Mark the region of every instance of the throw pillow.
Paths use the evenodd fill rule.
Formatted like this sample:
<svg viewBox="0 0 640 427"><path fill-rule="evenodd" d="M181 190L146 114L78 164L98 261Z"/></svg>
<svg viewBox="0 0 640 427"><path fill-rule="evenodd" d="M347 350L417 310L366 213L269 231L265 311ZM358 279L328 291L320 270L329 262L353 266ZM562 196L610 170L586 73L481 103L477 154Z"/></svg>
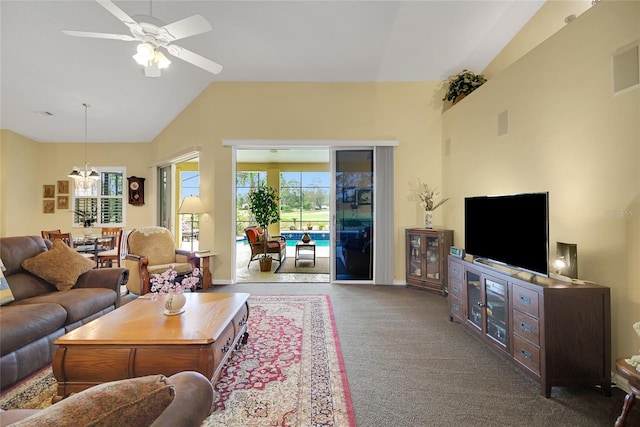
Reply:
<svg viewBox="0 0 640 427"><path fill-rule="evenodd" d="M58 290L67 290L72 288L75 284L79 276L85 273L95 267L95 262L84 257L66 245L62 240L55 239L50 250L43 252L32 258L23 260L21 264L24 269L37 276L55 285Z"/></svg>
<svg viewBox="0 0 640 427"><path fill-rule="evenodd" d="M2 272L6 271L6 268L1 258L0 260L0 271L4 271Z"/></svg>
<svg viewBox="0 0 640 427"><path fill-rule="evenodd" d="M110 382L94 386L84 391L74 394L42 411L41 411L11 426L70 426L110 427L115 426L150 426L162 413L173 400L175 395L175 387L163 374L147 376Z"/></svg>
<svg viewBox="0 0 640 427"><path fill-rule="evenodd" d="M5 277L2 269L0 269L0 306L6 304L15 300L11 290Z"/></svg>

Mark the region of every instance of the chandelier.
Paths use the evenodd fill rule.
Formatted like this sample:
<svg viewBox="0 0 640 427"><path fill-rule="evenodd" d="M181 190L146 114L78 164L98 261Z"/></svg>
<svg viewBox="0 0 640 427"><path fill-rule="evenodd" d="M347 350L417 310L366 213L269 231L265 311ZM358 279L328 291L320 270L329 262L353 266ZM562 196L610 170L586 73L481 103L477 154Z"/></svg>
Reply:
<svg viewBox="0 0 640 427"><path fill-rule="evenodd" d="M88 140L87 137L87 125L88 107L91 107L87 103L83 103L85 110L85 132L84 136L85 140L85 156L84 169L82 170L76 166L68 176L74 180L74 185L83 189L88 189L92 187L96 181L100 180L100 176L96 170L89 167L87 159Z"/></svg>

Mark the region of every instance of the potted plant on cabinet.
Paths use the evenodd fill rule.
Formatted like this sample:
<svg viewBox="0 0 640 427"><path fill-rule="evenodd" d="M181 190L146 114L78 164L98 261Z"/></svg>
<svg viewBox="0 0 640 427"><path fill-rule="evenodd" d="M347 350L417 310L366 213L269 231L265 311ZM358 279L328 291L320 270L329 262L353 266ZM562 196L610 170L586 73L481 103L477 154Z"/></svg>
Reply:
<svg viewBox="0 0 640 427"><path fill-rule="evenodd" d="M459 73L449 78L446 82L448 85L447 91L443 100L451 101L455 104L466 96L474 91L488 80L484 75L472 72L465 69Z"/></svg>
<svg viewBox="0 0 640 427"><path fill-rule="evenodd" d="M258 224L263 228L264 232L265 244L263 245L264 253L259 257L260 271L271 271L272 258L267 252L268 230L268 226L279 221L280 219L279 204L279 196L274 188L263 185L249 193L249 209Z"/></svg>

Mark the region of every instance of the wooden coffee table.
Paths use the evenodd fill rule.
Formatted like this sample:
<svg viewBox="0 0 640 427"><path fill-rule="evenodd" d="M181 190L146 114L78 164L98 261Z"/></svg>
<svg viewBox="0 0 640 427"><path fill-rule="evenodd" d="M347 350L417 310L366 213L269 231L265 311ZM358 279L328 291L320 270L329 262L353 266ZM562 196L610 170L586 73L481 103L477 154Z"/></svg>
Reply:
<svg viewBox="0 0 640 427"><path fill-rule="evenodd" d="M248 302L249 294L243 293L224 294L220 293L185 293L187 300L184 313L171 316L163 314L162 295L156 299L149 293L59 338L54 342L58 347L52 365L54 375L58 383L56 401L97 384L123 379L155 374L171 375L188 370L198 371L215 383L219 378L224 367L238 345L246 343L249 308Z"/></svg>

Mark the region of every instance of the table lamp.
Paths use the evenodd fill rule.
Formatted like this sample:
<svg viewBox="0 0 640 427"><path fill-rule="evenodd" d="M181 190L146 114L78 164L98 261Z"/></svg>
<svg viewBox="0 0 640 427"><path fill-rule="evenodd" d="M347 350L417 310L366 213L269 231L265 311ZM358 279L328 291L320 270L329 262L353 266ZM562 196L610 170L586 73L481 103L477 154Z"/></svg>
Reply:
<svg viewBox="0 0 640 427"><path fill-rule="evenodd" d="M193 253L194 225L194 214L199 214L204 212L202 204L198 196L186 196L180 205L178 213L181 214L190 214L191 216L190 220L191 224L191 250Z"/></svg>

